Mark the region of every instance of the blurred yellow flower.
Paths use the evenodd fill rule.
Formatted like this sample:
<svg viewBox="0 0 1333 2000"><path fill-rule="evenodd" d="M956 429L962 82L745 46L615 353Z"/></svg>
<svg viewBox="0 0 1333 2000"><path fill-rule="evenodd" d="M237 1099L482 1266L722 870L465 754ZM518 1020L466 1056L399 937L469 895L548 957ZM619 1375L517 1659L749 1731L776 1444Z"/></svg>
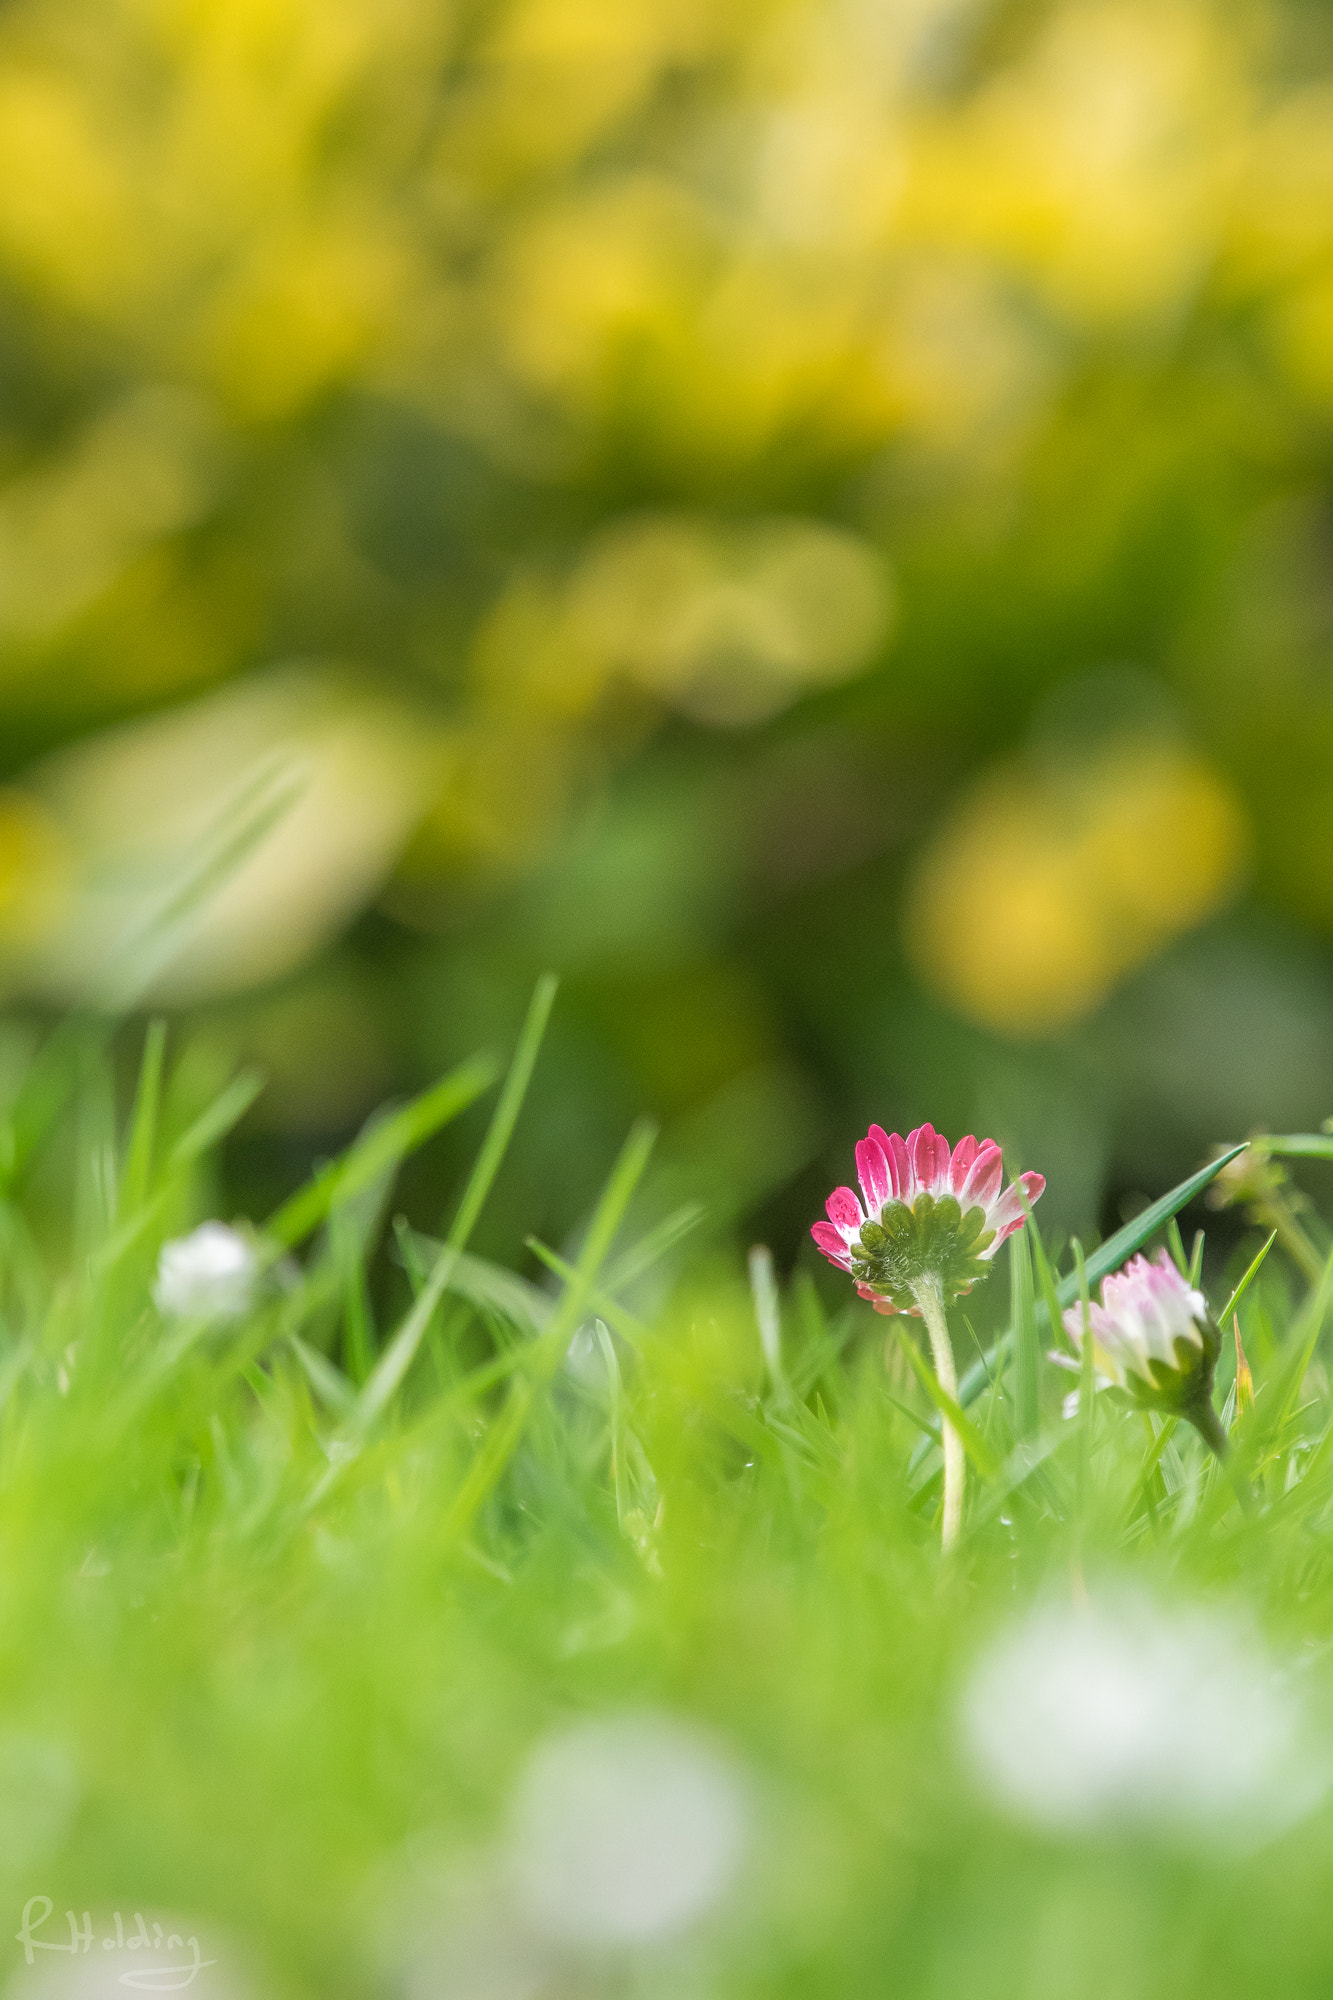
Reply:
<svg viewBox="0 0 1333 2000"><path fill-rule="evenodd" d="M168 534L191 524L207 507L216 486L219 428L204 399L183 390L145 388L99 414L65 450L0 490L0 640L40 641L55 633L111 584L129 562Z"/></svg>
<svg viewBox="0 0 1333 2000"><path fill-rule="evenodd" d="M711 727L755 725L875 660L895 614L881 538L918 574L922 529L956 554L962 512L987 534L1059 486L1060 430L1116 423L1079 401L1090 377L1178 369L1189 436L1245 435L1281 460L1306 404L1333 404L1333 96L1325 73L1270 59L1287 17L1271 0L1067 0L997 11L959 0L496 0L481 10L400 0L32 0L0 11L0 287L25 382L0 440L0 710L43 740L247 669L272 646L363 647L372 673L425 681L448 710L447 782L417 852L508 870L542 851L586 776L667 708ZM978 1002L957 945L917 915L918 956L961 1007L1020 1025L1074 1018L1234 875L1219 782L1171 868L1185 915L1135 875L1130 781L1102 774L993 796L985 812L1015 826L997 894L968 901L945 866L957 826L923 867L1004 970ZM468 453L507 519L471 518ZM1126 508L1146 489L1141 452L1126 459ZM409 514L422 532L398 566L391 545ZM1079 538L1054 523L1057 566ZM813 518L826 505L867 534Z"/></svg>
<svg viewBox="0 0 1333 2000"><path fill-rule="evenodd" d="M683 513L635 516L603 528L563 586L520 579L484 622L475 657L478 676L495 701L501 689L554 715L591 710L612 678L619 677L699 721L732 727L766 720L809 691L848 679L866 666L887 634L893 614L892 579L883 557L861 537L811 518L784 516L725 522Z"/></svg>
<svg viewBox="0 0 1333 2000"><path fill-rule="evenodd" d="M13 785L0 787L0 952L24 949L42 934L59 915L70 875L68 850L58 822L31 793Z"/></svg>
<svg viewBox="0 0 1333 2000"><path fill-rule="evenodd" d="M909 890L905 925L910 953L925 980L959 1012L989 1028L1013 1034L1039 1033L1067 1025L1095 1009L1122 976L1225 903L1241 881L1248 841L1244 810L1223 776L1196 755L1166 743L1125 741L1081 762L1067 761L1056 767L1027 758L987 775L955 808L919 860Z"/></svg>
<svg viewBox="0 0 1333 2000"><path fill-rule="evenodd" d="M284 418L333 382L356 371L382 340L412 293L412 274L406 248L394 242L382 218L343 216L316 219L306 216L260 239L211 300L195 344L204 374L220 388L230 408L243 419Z"/></svg>
<svg viewBox="0 0 1333 2000"><path fill-rule="evenodd" d="M63 305L99 312L141 286L153 246L145 241L134 173L135 161L128 130L105 130L78 76L56 65L11 64L0 73L0 259L23 280L53 293Z"/></svg>
<svg viewBox="0 0 1333 2000"><path fill-rule="evenodd" d="M922 115L901 213L904 233L973 248L1024 275L1073 323L1113 323L1175 308L1199 280L1215 246L1233 161L1233 137L1247 115L1239 44L1219 32L1212 10L1183 0L1155 6L1094 3L1053 9L1026 62L1003 67L966 108L942 107Z"/></svg>

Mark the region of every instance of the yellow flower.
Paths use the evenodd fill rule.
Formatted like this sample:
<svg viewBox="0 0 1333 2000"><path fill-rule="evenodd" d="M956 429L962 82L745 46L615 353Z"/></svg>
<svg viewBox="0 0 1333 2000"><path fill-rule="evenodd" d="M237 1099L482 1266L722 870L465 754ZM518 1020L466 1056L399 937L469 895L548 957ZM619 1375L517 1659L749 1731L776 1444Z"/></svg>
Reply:
<svg viewBox="0 0 1333 2000"><path fill-rule="evenodd" d="M1202 759L1174 746L1129 741L1079 767L1068 763L1053 771L1024 759L988 775L956 807L918 863L906 910L909 950L923 975L958 1011L993 1029L1020 1034L1060 1028L1092 1011L1124 974L1225 903L1240 881L1248 843L1244 812L1226 780Z"/></svg>

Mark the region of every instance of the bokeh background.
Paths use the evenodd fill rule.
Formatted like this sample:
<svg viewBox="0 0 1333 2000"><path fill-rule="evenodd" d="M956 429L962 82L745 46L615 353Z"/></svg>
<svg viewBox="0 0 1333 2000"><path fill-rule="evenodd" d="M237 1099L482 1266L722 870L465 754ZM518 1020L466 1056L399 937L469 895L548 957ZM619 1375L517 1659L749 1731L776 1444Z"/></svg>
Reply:
<svg viewBox="0 0 1333 2000"><path fill-rule="evenodd" d="M119 0L9 0L0 13L0 957L0 1087L43 1022L71 1007L166 1010L196 1065L260 1064L271 1083L231 1145L227 1203L257 1214L386 1098L513 1034L537 972L558 969L564 996L485 1249L574 1228L633 1114L663 1120L656 1198L701 1195L715 1239L764 1234L785 1267L868 1120L992 1132L1049 1178L1051 1227L1095 1229L1251 1125L1309 1129L1333 1109L1333 16L1318 0ZM437 1148L410 1201L436 1215L449 1162Z"/></svg>

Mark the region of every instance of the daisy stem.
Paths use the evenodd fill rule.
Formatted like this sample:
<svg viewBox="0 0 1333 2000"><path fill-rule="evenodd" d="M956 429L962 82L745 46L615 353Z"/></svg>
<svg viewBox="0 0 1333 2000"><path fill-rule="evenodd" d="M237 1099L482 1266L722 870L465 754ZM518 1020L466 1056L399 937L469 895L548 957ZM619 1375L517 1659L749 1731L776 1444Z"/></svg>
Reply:
<svg viewBox="0 0 1333 2000"><path fill-rule="evenodd" d="M1219 1461L1225 1462L1229 1452L1229 1441L1210 1400L1201 1402L1185 1413Z"/></svg>
<svg viewBox="0 0 1333 2000"><path fill-rule="evenodd" d="M1185 1413L1189 1422L1193 1424L1226 1472L1243 1513L1251 1516L1254 1511L1254 1496L1247 1481L1237 1468L1230 1450L1230 1442L1211 1401L1206 1399Z"/></svg>
<svg viewBox="0 0 1333 2000"><path fill-rule="evenodd" d="M941 1388L953 1403L958 1402L958 1383L951 1341L945 1311L942 1286L937 1273L922 1273L912 1288L929 1335L935 1373ZM961 1528L966 1472L966 1462L962 1439L950 1421L945 1417L942 1429L944 1480L942 1546L947 1552L956 1542Z"/></svg>

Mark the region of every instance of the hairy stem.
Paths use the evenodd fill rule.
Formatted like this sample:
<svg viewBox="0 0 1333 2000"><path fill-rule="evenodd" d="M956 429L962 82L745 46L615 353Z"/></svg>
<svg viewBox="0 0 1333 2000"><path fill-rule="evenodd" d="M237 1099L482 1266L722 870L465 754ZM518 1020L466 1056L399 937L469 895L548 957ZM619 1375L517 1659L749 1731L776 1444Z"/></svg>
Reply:
<svg viewBox="0 0 1333 2000"><path fill-rule="evenodd" d="M929 1335L935 1374L942 1390L956 1404L958 1400L958 1382L940 1280L934 1273L925 1273L915 1282L914 1293ZM956 1542L961 1528L966 1472L966 1461L962 1440L952 1423L945 1417L942 1429L944 1484L942 1545L947 1552Z"/></svg>

